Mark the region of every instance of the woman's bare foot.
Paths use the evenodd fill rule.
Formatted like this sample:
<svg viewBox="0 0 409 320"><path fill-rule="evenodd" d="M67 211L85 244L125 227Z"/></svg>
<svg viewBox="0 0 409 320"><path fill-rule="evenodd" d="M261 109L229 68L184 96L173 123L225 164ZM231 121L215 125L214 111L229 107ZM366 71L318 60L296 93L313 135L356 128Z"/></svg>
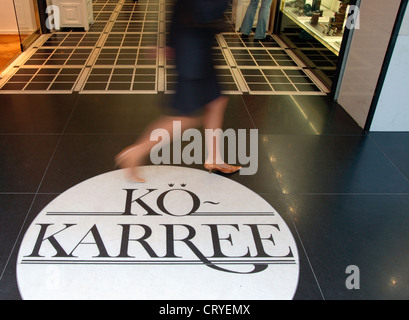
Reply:
<svg viewBox="0 0 409 320"><path fill-rule="evenodd" d="M142 160L138 149L138 145L131 145L120 152L115 158L116 166L122 169L126 169L128 179L133 182L143 183L147 182L145 180L139 177L138 172L138 166L140 166Z"/></svg>

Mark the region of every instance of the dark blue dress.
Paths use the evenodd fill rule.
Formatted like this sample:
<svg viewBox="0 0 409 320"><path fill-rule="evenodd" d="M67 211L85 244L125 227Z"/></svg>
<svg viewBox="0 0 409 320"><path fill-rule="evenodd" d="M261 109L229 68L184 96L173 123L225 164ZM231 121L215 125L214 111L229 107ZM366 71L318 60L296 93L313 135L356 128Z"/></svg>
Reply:
<svg viewBox="0 0 409 320"><path fill-rule="evenodd" d="M175 62L178 75L178 80L176 88L176 92L173 102L173 108L180 115L193 115L208 103L221 96L221 91L217 79L212 57L212 47L214 39L214 34L210 31L190 26L188 20L191 15L189 11L189 0L177 0L175 5L172 23L170 32L169 45L175 49Z"/></svg>

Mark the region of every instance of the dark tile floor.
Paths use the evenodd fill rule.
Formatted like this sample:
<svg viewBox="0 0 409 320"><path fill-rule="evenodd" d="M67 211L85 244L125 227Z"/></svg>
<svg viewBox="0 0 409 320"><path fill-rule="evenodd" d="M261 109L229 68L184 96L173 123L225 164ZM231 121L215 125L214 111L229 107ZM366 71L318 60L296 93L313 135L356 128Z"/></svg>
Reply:
<svg viewBox="0 0 409 320"><path fill-rule="evenodd" d="M409 133L364 133L338 105L321 96L258 96L244 95L231 97L224 128L243 129L257 128L259 132L259 170L254 176L233 175L228 177L251 189L268 201L282 216L291 230L298 246L300 259L300 277L295 299L409 299L409 276L408 272L409 256L406 244L409 240ZM169 97L163 94L151 95L0 95L0 299L20 299L15 273L18 248L26 229L45 205L67 189L89 178L113 170L113 156L135 139L147 123L163 112ZM358 266L360 271L360 289L350 290L346 288L346 268L351 265Z"/></svg>

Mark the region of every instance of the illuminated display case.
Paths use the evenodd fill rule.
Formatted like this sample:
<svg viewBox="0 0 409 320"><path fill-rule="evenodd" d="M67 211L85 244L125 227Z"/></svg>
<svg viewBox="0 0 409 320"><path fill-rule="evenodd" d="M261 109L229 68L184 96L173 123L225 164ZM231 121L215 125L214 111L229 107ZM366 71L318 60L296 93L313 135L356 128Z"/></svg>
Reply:
<svg viewBox="0 0 409 320"><path fill-rule="evenodd" d="M280 5L280 16L278 28L278 32L283 41L287 43L307 66L319 77L326 86L330 89L336 80L339 58L344 54L341 52L344 35L348 33L346 26L348 19L349 6L357 2L354 0L281 0Z"/></svg>
<svg viewBox="0 0 409 320"><path fill-rule="evenodd" d="M348 7L350 3L350 0L282 0L281 9L284 14L295 23L324 45L335 54L339 54L346 22L347 18Z"/></svg>

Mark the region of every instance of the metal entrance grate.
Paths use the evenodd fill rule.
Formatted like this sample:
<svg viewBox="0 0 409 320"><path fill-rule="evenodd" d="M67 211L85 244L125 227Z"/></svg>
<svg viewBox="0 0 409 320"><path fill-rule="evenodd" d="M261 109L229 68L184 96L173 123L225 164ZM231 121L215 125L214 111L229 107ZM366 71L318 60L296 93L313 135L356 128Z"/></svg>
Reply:
<svg viewBox="0 0 409 320"><path fill-rule="evenodd" d="M172 6L164 0L141 0L135 4L133 0L95 0L93 4L95 22L88 32L79 32L74 30L59 32L43 37L18 59L13 67L9 68L0 81L0 93L121 93L155 93L160 92L173 93L177 79L173 62L164 56L167 33L171 16ZM262 43L251 39L243 40L232 28L232 32L215 36L213 51L217 72L225 94L297 94L310 95L325 94L328 90L305 66L279 38L274 36L268 41ZM227 21L231 13L230 9L226 14Z"/></svg>

